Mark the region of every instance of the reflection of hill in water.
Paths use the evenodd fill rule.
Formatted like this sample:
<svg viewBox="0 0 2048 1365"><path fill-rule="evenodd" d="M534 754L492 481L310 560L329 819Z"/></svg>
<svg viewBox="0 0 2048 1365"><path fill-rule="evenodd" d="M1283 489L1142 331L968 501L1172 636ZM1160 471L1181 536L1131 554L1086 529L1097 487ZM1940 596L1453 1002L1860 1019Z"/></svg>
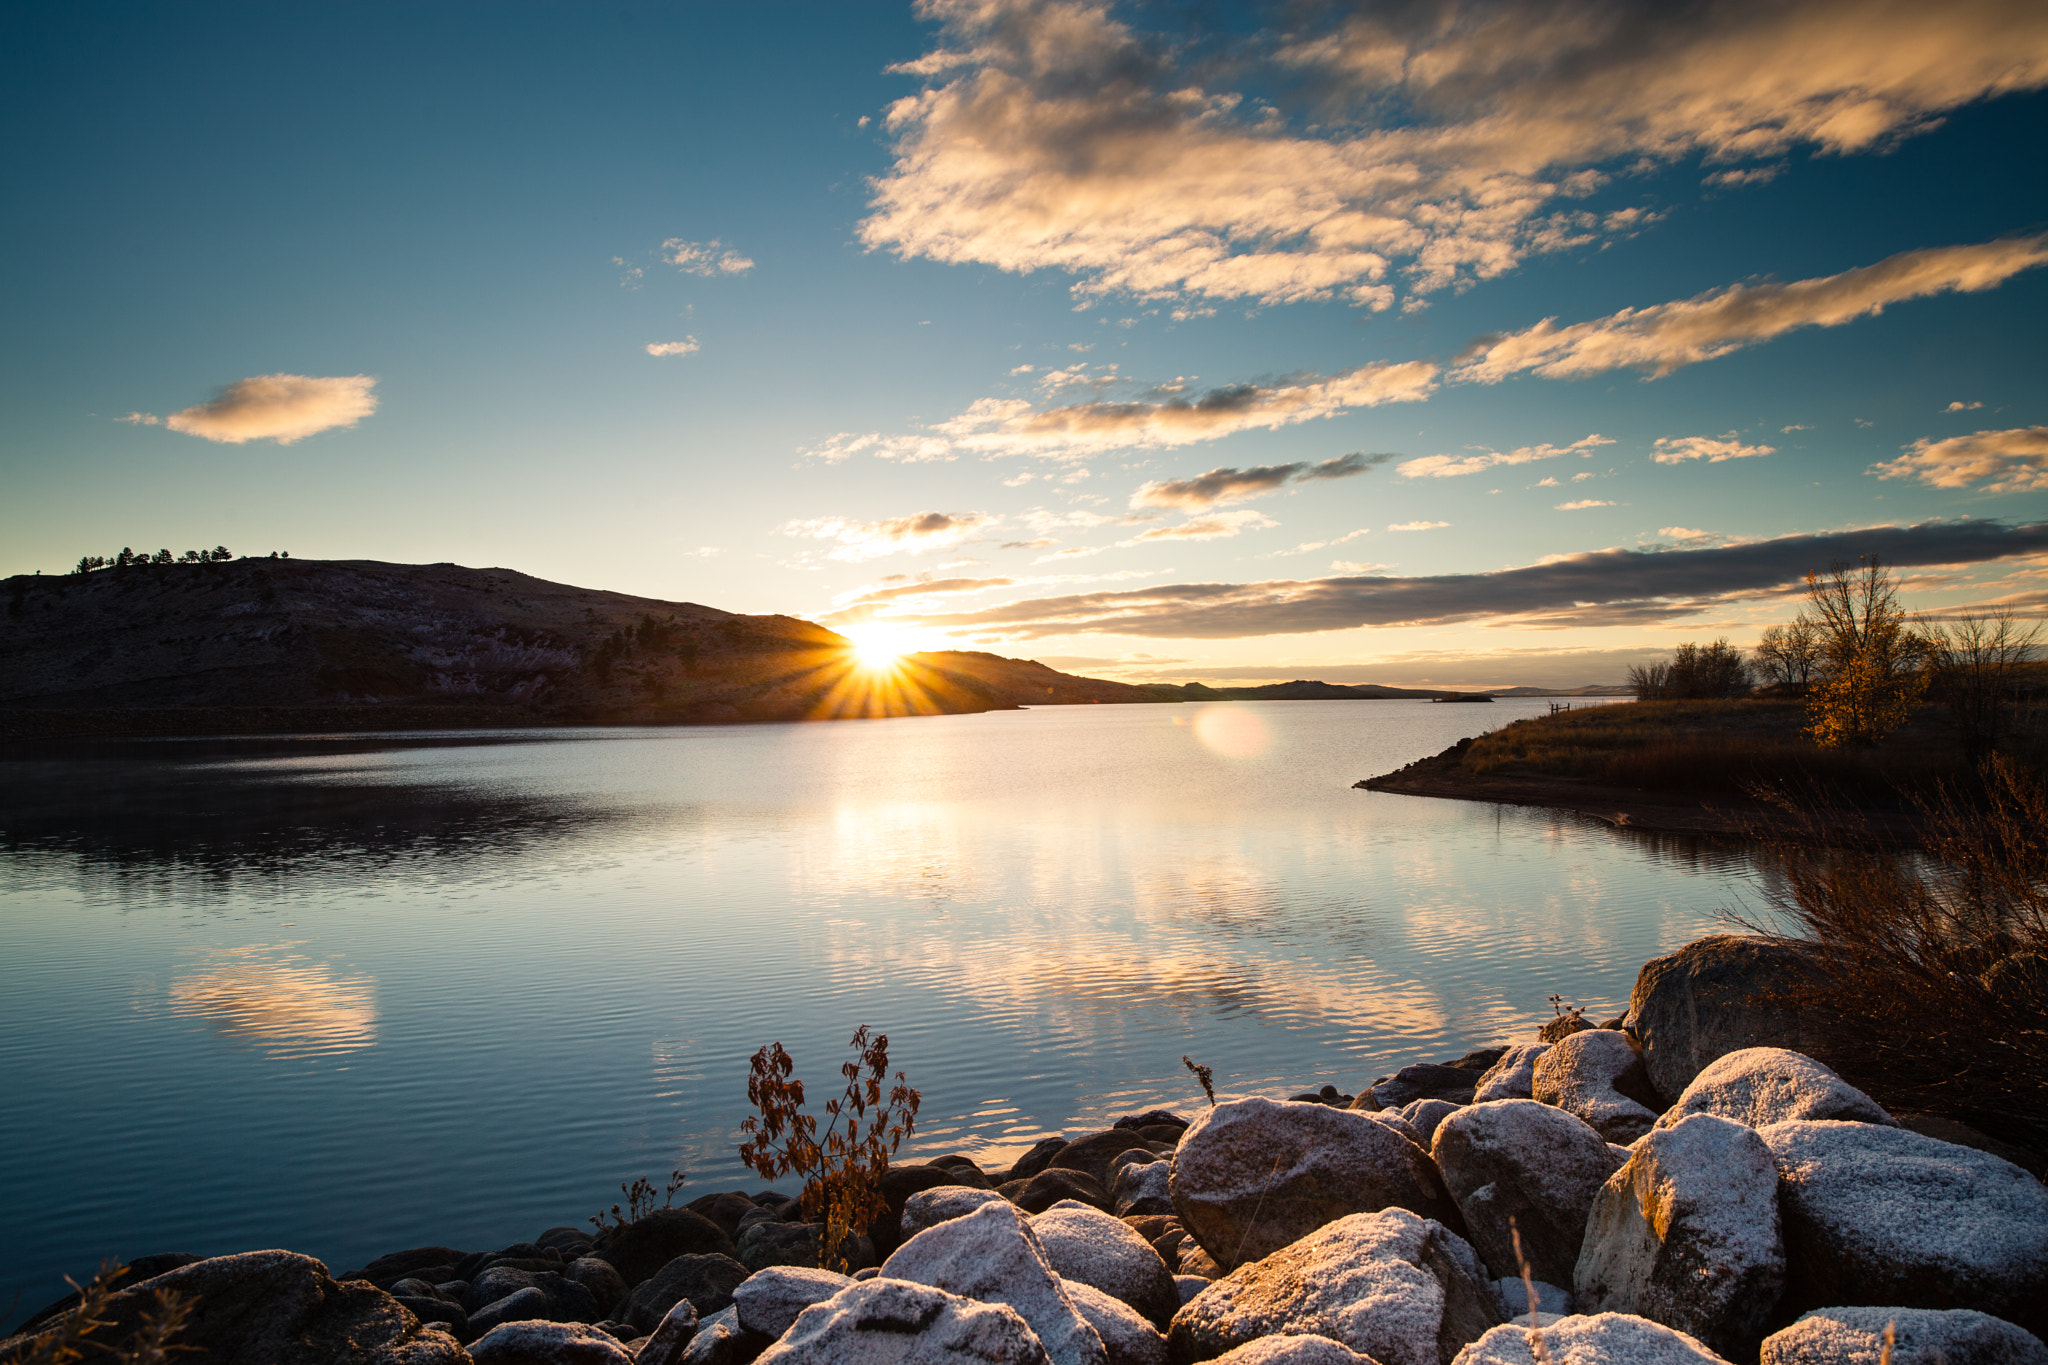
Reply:
<svg viewBox="0 0 2048 1365"><path fill-rule="evenodd" d="M564 844L647 817L581 800L536 797L455 786L376 782L324 772L316 760L413 747L536 742L532 736L418 740L237 740L168 744L136 741L46 748L0 765L0 852L32 864L39 855L75 860L79 870L129 879L162 876L279 876L324 864L366 871L403 859L455 859L464 864ZM278 758L315 761L285 768L253 761Z"/></svg>

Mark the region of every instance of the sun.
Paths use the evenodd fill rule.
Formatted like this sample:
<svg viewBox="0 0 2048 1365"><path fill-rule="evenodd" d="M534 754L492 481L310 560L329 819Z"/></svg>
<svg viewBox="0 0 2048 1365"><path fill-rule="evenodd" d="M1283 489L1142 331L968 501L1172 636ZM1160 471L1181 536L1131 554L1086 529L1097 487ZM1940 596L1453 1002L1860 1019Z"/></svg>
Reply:
<svg viewBox="0 0 2048 1365"><path fill-rule="evenodd" d="M868 671L885 671L894 667L903 654L911 651L909 645L900 633L880 628L866 628L846 632L853 641L856 661L861 668Z"/></svg>

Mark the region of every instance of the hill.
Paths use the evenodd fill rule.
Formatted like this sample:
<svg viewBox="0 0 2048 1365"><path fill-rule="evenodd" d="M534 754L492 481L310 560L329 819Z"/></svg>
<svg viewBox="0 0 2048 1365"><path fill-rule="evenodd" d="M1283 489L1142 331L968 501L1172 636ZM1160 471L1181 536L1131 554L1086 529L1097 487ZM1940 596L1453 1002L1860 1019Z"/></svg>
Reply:
<svg viewBox="0 0 2048 1365"><path fill-rule="evenodd" d="M566 586L508 570L354 561L247 559L207 563L145 564L60 576L19 576L0 582L0 736L390 729L545 724L675 724L975 712L1031 705L1180 700L1177 691L1076 677L1033 663L968 650L906 655L888 670L863 669L846 638L808 621Z"/></svg>

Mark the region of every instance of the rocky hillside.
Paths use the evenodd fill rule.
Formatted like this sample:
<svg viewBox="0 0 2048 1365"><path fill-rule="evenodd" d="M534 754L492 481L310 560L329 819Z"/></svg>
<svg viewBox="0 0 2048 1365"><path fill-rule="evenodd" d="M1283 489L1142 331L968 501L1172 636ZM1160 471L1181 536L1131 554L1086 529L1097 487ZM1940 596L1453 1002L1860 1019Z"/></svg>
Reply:
<svg viewBox="0 0 2048 1365"><path fill-rule="evenodd" d="M670 724L973 712L1027 705L1179 700L1174 692L1063 675L1039 664L970 651L908 655L888 673L861 670L847 639L811 622L566 586L508 570L356 561L246 560L138 565L77 575L19 576L0 582L0 735L403 728L522 724Z"/></svg>

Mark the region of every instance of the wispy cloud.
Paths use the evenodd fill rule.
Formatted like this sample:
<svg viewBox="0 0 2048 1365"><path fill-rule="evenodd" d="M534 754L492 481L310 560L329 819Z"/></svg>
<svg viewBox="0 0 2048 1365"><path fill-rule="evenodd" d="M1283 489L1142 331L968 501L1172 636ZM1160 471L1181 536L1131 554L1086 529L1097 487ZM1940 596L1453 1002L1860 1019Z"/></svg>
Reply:
<svg viewBox="0 0 2048 1365"><path fill-rule="evenodd" d="M1524 372L1550 378L1575 378L1635 367L1659 376L1804 327L1832 327L1875 314L1900 301L1953 292L1977 292L1995 287L2016 273L2048 263L2048 233L1977 244L1908 251L1841 274L1792 282L1734 285L1685 300L1620 311L1601 319L1560 327L1550 318L1524 330L1484 341L1449 376L1463 382L1494 383Z"/></svg>
<svg viewBox="0 0 2048 1365"><path fill-rule="evenodd" d="M114 420L134 425L160 425L163 419L156 415L136 411L114 419Z"/></svg>
<svg viewBox="0 0 2048 1365"><path fill-rule="evenodd" d="M1206 540L1234 537L1247 530L1263 529L1279 524L1256 510L1238 509L1211 513L1173 526L1158 527L1142 532L1122 545L1137 545L1161 541Z"/></svg>
<svg viewBox="0 0 2048 1365"><path fill-rule="evenodd" d="M1872 467L1881 479L1913 478L1940 488L1960 488L1982 482L1986 492L2024 492L2048 489L2048 425L2004 430L1988 430L1938 441L1923 438L1906 448L1908 453Z"/></svg>
<svg viewBox="0 0 2048 1365"><path fill-rule="evenodd" d="M1288 485L1357 476L1400 456L1390 453L1359 452L1315 463L1305 461L1240 469L1232 467L1216 468L1188 479L1155 481L1142 485L1131 495L1130 506L1197 510L1244 500L1276 491Z"/></svg>
<svg viewBox="0 0 2048 1365"><path fill-rule="evenodd" d="M1371 533L1369 528L1359 528L1345 534L1328 539L1303 542L1289 549L1270 552L1258 557L1264 559L1287 557L1316 551L1347 543Z"/></svg>
<svg viewBox="0 0 2048 1365"><path fill-rule="evenodd" d="M1638 550L1615 548L1554 557L1538 564L1482 573L1428 576L1167 584L1152 588L1028 599L974 612L924 616L921 623L993 637L1030 638L1080 633L1162 638L1234 638L1486 619L1543 627L1640 624L1678 619L1732 601L1796 591L1804 574L1834 561L1872 554L1899 568L1970 564L2048 553L2048 522L2021 524L1974 520L1803 534L1704 548Z"/></svg>
<svg viewBox="0 0 2048 1365"><path fill-rule="evenodd" d="M1440 454L1405 461L1397 467L1397 473L1408 479L1454 477L1477 473L1498 467L1519 465L1575 453L1588 458L1599 447L1615 444L1612 439L1593 433L1568 445L1542 444L1522 447L1506 452L1489 451L1481 454L1460 456Z"/></svg>
<svg viewBox="0 0 2048 1365"><path fill-rule="evenodd" d="M701 349L698 341L692 336L687 336L684 340L669 342L647 344L644 349L648 355L658 357L689 355Z"/></svg>
<svg viewBox="0 0 2048 1365"><path fill-rule="evenodd" d="M1583 499L1556 504L1554 510L1569 511L1584 510L1594 508L1617 506L1615 502L1605 500L1589 499Z"/></svg>
<svg viewBox="0 0 2048 1365"><path fill-rule="evenodd" d="M815 518L787 522L778 529L785 535L837 542L827 557L837 560L859 562L895 553L920 554L953 546L999 524L1000 518L977 512L960 513L928 512L870 522L857 522L842 518Z"/></svg>
<svg viewBox="0 0 2048 1365"><path fill-rule="evenodd" d="M1732 431L1721 437L1658 437L1653 444L1653 460L1661 464L1678 464L1703 458L1712 464L1734 459L1767 456L1775 452L1775 446L1741 443L1736 432Z"/></svg>
<svg viewBox="0 0 2048 1365"><path fill-rule="evenodd" d="M1451 523L1444 521L1417 520L1390 524L1387 529L1391 532L1404 532L1421 531L1448 527Z"/></svg>
<svg viewBox="0 0 2048 1365"><path fill-rule="evenodd" d="M1948 413L1957 413L1965 411L1982 409L1985 405L1980 401L1965 402L1957 399L1948 404L1944 411Z"/></svg>
<svg viewBox="0 0 2048 1365"><path fill-rule="evenodd" d="M716 239L705 242L696 242L671 237L663 242L660 253L663 260L685 273L705 277L740 274L752 269L755 264L753 260L728 247Z"/></svg>
<svg viewBox="0 0 2048 1365"><path fill-rule="evenodd" d="M317 377L278 373L242 379L223 388L214 399L162 418L139 412L117 419L139 425L158 425L215 442L235 444L268 439L284 446L326 430L351 427L377 410L378 400L372 391L378 380L368 375Z"/></svg>
<svg viewBox="0 0 2048 1365"><path fill-rule="evenodd" d="M1952 0L1940 6L1821 0L1795 5L1637 5L1587 0L1481 6L1335 6L1287 10L1287 30L1151 33L1113 16L1102 0L933 0L924 11L945 25L937 51L895 69L928 82L886 113L894 163L879 180L860 239L906 256L1071 274L1084 302L1109 293L1188 300L1341 298L1373 310L1392 306L1396 273L1419 292L1504 274L1529 255L1632 233L1654 214L1641 206L1594 213L1581 202L1617 174L1696 156L1727 167L1709 175L1720 186L1767 179L1771 160L1799 147L1846 154L1882 148L1974 100L2048 84L2048 16L2010 0ZM1321 104L1299 123L1241 88L1310 85Z"/></svg>
<svg viewBox="0 0 2048 1365"><path fill-rule="evenodd" d="M1658 534L1666 538L1685 541L1708 538L1710 533L1703 530L1672 526L1660 528Z"/></svg>

